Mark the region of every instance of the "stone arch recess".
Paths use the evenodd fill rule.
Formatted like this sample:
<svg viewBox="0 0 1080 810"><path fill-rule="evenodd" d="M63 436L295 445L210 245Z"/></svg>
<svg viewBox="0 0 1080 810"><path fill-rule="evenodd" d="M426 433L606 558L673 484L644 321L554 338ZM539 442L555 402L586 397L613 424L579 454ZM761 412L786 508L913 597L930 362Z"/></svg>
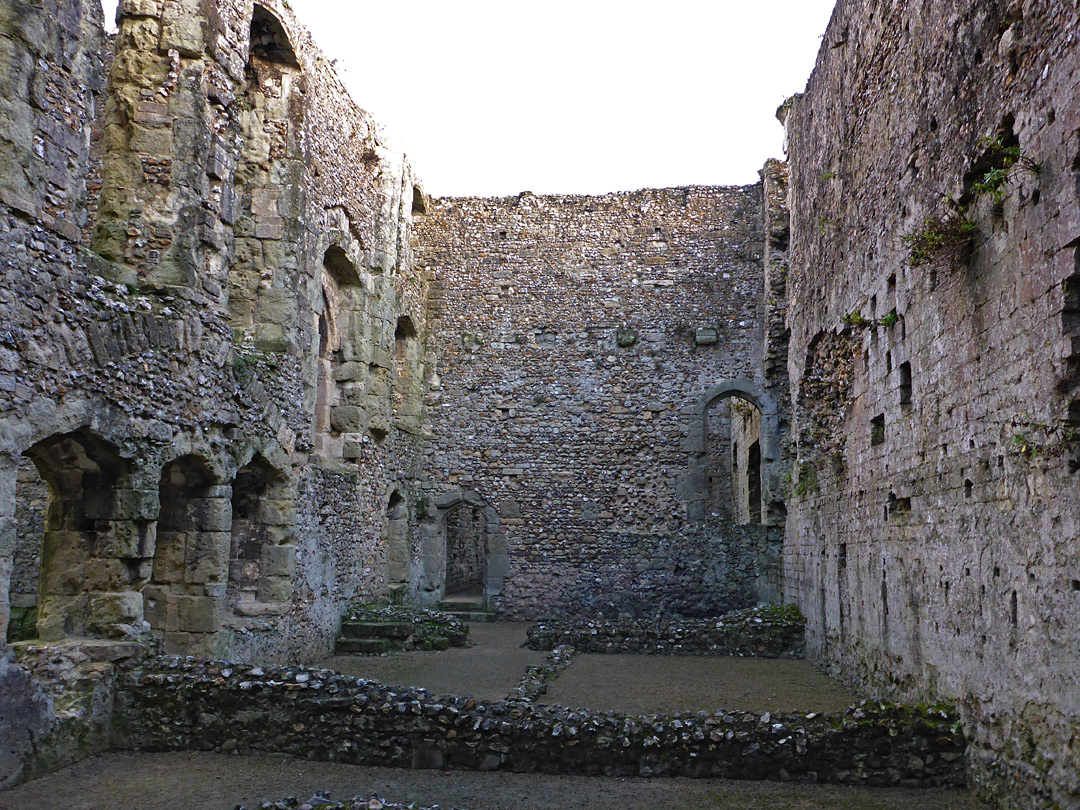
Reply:
<svg viewBox="0 0 1080 810"><path fill-rule="evenodd" d="M421 554L419 576L420 601L429 605L442 600L446 594L447 560L447 523L454 510L464 506L478 510L482 521L484 548L483 604L490 607L494 598L501 595L508 566L505 539L500 530L500 520L497 510L475 491L459 487L447 491L434 499L434 511L427 514L420 524L421 538Z"/></svg>
<svg viewBox="0 0 1080 810"><path fill-rule="evenodd" d="M293 514L295 491L290 479L288 460L278 446L267 443L246 447L237 459L237 468L231 482L230 499L231 507L230 540L226 597L231 624L238 618L280 615L287 611L292 599L296 560L296 547L293 532Z"/></svg>
<svg viewBox="0 0 1080 810"><path fill-rule="evenodd" d="M37 636L44 642L77 637L123 636L143 619L141 588L147 579L154 548L154 529L150 512L156 512L156 498L132 487L129 463L121 456L119 447L88 429L52 434L25 450L49 488L41 548L40 582L38 596Z"/></svg>
<svg viewBox="0 0 1080 810"><path fill-rule="evenodd" d="M709 409L718 402L733 397L744 399L757 408L761 415L761 497L763 505L761 520L764 525L779 525L782 521L782 487L779 478L780 448L779 423L776 405L770 394L751 379L737 379L718 384L709 389L696 403L689 432L690 470L684 491L687 502L698 505L708 496L706 467L708 450L707 431L707 417ZM689 512L694 517L694 509Z"/></svg>

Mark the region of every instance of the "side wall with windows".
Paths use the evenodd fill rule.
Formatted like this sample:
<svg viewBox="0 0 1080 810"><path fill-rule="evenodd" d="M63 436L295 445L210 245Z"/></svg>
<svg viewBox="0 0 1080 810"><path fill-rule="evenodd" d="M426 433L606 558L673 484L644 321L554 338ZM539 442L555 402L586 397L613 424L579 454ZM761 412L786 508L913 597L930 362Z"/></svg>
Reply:
<svg viewBox="0 0 1080 810"><path fill-rule="evenodd" d="M423 389L423 291L412 267L411 226L425 198L406 161L380 144L372 119L352 102L329 64L281 2L121 2L116 36L105 37L98 2L53 0L40 7L0 0L2 88L0 190L0 631L13 641L159 637L169 651L238 656L254 660L310 659L330 650L343 606L353 597L371 598L387 590L386 495L393 486L413 504ZM404 360L394 349L402 323L410 325Z"/></svg>
<svg viewBox="0 0 1080 810"><path fill-rule="evenodd" d="M761 186L735 188L688 187L589 197L521 195L502 199L439 199L418 227L418 264L432 275L430 341L438 359L431 398L432 444L423 469L431 515L447 490L468 487L499 514L499 537L487 541L498 553L488 561L487 580L498 577L500 591L487 593L506 616L533 617L567 611L581 615L654 615L665 612L705 615L755 601L762 552L778 529L734 524L730 507L709 510L705 471L700 470L703 414L695 409L705 393L726 380L759 378L762 361L763 227ZM436 599L447 584L430 575L439 562L424 560L429 575L418 586ZM730 455L719 453L728 464L715 475L730 478Z"/></svg>
<svg viewBox="0 0 1080 810"><path fill-rule="evenodd" d="M1078 806L1080 798L1075 769L1080 711L1080 515L1077 503L1080 300L1080 82L1079 12L1075 3L989 2L895 3L843 0L836 9L807 91L786 109L791 178L790 363L797 456L784 562L790 592L808 617L809 646L835 672L874 691L916 700L938 696L959 700L972 747L972 772L978 791L1008 807ZM957 204L975 232L969 248L950 236L945 250L912 260L905 238L957 216Z"/></svg>

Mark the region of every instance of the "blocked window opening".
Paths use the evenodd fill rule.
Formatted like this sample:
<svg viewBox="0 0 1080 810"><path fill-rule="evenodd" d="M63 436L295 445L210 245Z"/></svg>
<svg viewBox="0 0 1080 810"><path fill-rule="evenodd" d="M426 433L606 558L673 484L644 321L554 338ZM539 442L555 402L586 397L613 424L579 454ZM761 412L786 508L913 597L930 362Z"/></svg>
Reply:
<svg viewBox="0 0 1080 810"><path fill-rule="evenodd" d="M332 320L333 311L328 297L324 288L322 296L322 312L316 316L319 346L316 360L315 429L317 435L327 433L331 428L331 410L337 403L336 391L333 381L333 371L332 348L334 331Z"/></svg>
<svg viewBox="0 0 1080 810"><path fill-rule="evenodd" d="M483 594L486 569L486 539L485 522L482 512L479 508L462 503L449 510L446 517L446 561L445 594Z"/></svg>
<svg viewBox="0 0 1080 810"><path fill-rule="evenodd" d="M871 446L877 446L883 444L886 438L885 418L883 413L871 419Z"/></svg>
<svg viewBox="0 0 1080 810"><path fill-rule="evenodd" d="M237 473L232 486L232 517L227 598L232 609L239 615L259 615L271 612L267 606L285 604L291 597L295 549L286 543L289 506L284 497L284 481L262 456L257 455Z"/></svg>
<svg viewBox="0 0 1080 810"><path fill-rule="evenodd" d="M219 629L219 604L214 594L215 585L226 580L230 539L226 530L229 504L217 486L217 481L204 460L194 456L185 456L166 465L162 472L159 487L160 510L157 527L157 539L150 582L143 590L146 619L157 634L165 638L167 652L184 653L189 651L190 634L213 633Z"/></svg>
<svg viewBox="0 0 1080 810"><path fill-rule="evenodd" d="M328 248L324 254L323 265L326 272L339 286L348 287L360 284L360 277L356 266L343 248L335 245Z"/></svg>
<svg viewBox="0 0 1080 810"><path fill-rule="evenodd" d="M888 598L888 591L887 580L885 572L883 571L880 591L880 595L883 619L888 617L889 613Z"/></svg>
<svg viewBox="0 0 1080 810"><path fill-rule="evenodd" d="M411 319L407 316L403 316L398 319L394 334L395 342L395 359L401 367L408 359L408 351L410 342L416 339L417 333L414 325ZM399 367L399 375L402 370Z"/></svg>
<svg viewBox="0 0 1080 810"><path fill-rule="evenodd" d="M398 417L415 420L419 418L420 410L420 399L419 342L415 325L409 316L401 316L397 322L394 335L395 351L395 365L396 377L394 395L394 412Z"/></svg>
<svg viewBox="0 0 1080 810"><path fill-rule="evenodd" d="M151 521L145 519L139 494L122 488L128 471L116 448L88 432L80 432L53 436L31 447L26 453L49 488L42 529L36 627L37 639L54 641L69 637L123 635L121 627L143 620L141 590L149 570L148 554L152 543Z"/></svg>
<svg viewBox="0 0 1080 810"><path fill-rule="evenodd" d="M9 588L9 622L7 632L8 644L37 638L36 628L43 538L45 533L45 520L49 497L49 487L29 457L23 456L19 461L16 480L15 503L15 542Z"/></svg>
<svg viewBox="0 0 1080 810"><path fill-rule="evenodd" d="M911 497L898 497L890 493L890 499L891 511L899 513L910 512L911 510Z"/></svg>
<svg viewBox="0 0 1080 810"><path fill-rule="evenodd" d="M303 262L301 245L295 234L301 233L302 184L292 178L301 178L304 168L304 112L302 78L299 62L280 21L269 10L255 4L251 18L249 55L240 96L232 108L241 140L236 170L222 169L219 190L224 201L222 218L244 234L245 249L236 251L236 262L228 269L230 323L239 339L252 342L257 351L275 353L299 353L301 335L295 320L281 313L301 311L295 287L286 277Z"/></svg>
<svg viewBox="0 0 1080 810"><path fill-rule="evenodd" d="M911 366L910 362L904 362L899 367L899 379L900 405L910 405L912 401L912 379Z"/></svg>
<svg viewBox="0 0 1080 810"><path fill-rule="evenodd" d="M423 193L418 186L414 186L413 191L412 208L411 212L413 216L422 215L426 215L428 212L427 205Z"/></svg>
<svg viewBox="0 0 1080 810"><path fill-rule="evenodd" d="M409 529L406 502L400 491L394 490L390 495L387 503L385 536L387 551L387 586L391 595L401 594L407 589L409 582L410 556Z"/></svg>
<svg viewBox="0 0 1080 810"><path fill-rule="evenodd" d="M761 523L761 462L760 441L755 441L749 448L747 461L748 519L748 523Z"/></svg>

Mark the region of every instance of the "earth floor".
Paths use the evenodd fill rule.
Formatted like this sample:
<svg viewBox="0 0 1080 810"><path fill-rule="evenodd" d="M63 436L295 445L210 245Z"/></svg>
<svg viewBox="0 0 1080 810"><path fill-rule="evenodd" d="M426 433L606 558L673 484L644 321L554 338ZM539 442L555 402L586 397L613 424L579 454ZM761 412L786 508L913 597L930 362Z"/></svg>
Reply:
<svg viewBox="0 0 1080 810"><path fill-rule="evenodd" d="M984 806L963 791L850 788L836 786L718 780L611 778L375 768L265 756L200 753L116 753L100 756L0 794L0 810L43 808L70 810L232 810L241 804L252 810L264 799L279 800L292 794L304 801L317 790L329 790L335 798L378 795L389 800L472 810L550 810L554 807L612 810L616 808L772 810L976 810ZM756 711L834 711L855 701L855 695L805 662L730 658L580 655L550 688L542 702L594 709L646 714L720 709ZM333 656L319 664L351 676L375 679L394 686L419 686L439 694L468 694L482 700L495 700L509 693L530 665L539 664L547 654L523 649L526 624L472 624L470 648L373 656Z"/></svg>

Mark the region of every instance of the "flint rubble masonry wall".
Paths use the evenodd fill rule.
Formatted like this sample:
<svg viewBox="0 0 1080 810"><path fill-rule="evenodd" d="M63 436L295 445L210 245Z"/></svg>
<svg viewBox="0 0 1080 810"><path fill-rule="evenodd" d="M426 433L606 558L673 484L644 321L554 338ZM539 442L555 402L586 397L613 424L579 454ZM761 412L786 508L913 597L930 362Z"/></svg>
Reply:
<svg viewBox="0 0 1080 810"><path fill-rule="evenodd" d="M1077 508L1077 443L1069 439L1078 423L1077 291L1080 287L1080 41L1080 10L1074 2L896 2L842 0L836 8L806 92L785 112L790 164L789 368L796 407L791 434L798 447L799 492L789 503L784 566L787 591L807 616L809 651L845 679L905 700L941 696L959 700L972 744L972 775L979 794L1009 808L1080 807L1080 668L1080 512ZM911 266L902 238L950 210L945 194L959 201L977 232L970 261ZM999 199L973 189L997 163L987 139L1018 146L1023 160L1009 174ZM846 327L841 320L855 311L867 322Z"/></svg>
<svg viewBox="0 0 1080 810"><path fill-rule="evenodd" d="M697 401L724 380L756 379L761 365L762 201L760 185L741 188L688 187L587 197L522 195L499 199L438 199L417 227L418 264L434 277L428 308L438 378L429 398L433 435L424 460L425 486L437 491L454 486L472 489L500 513L500 536L493 540L502 592L490 595L507 618L519 618L579 610L705 613L754 601L757 554L764 548L765 533L744 552L734 550L738 533L719 518L704 530L707 493L694 442ZM650 584L651 570L678 573L682 583ZM729 573L709 579L709 566Z"/></svg>

